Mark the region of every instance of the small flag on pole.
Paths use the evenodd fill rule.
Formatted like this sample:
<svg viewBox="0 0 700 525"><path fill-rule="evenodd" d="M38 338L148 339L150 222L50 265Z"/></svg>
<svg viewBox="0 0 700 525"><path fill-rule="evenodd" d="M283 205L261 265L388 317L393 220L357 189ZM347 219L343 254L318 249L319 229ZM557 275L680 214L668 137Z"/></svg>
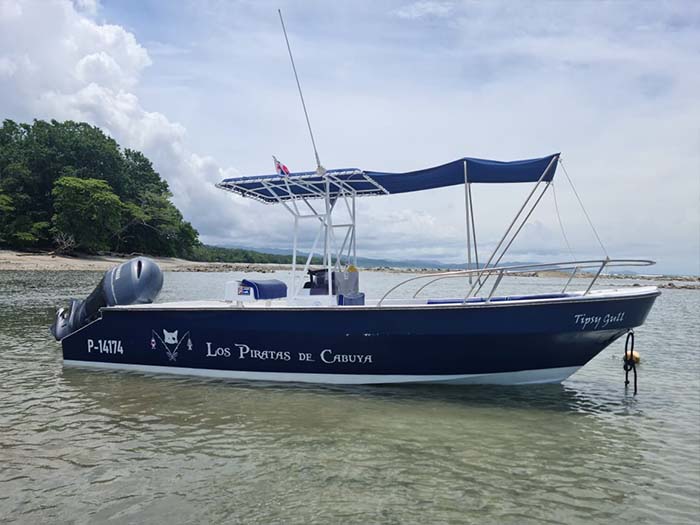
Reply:
<svg viewBox="0 0 700 525"><path fill-rule="evenodd" d="M279 162L277 158L274 155L273 158L275 166L276 173L279 175L289 175L290 173L288 168L283 164Z"/></svg>

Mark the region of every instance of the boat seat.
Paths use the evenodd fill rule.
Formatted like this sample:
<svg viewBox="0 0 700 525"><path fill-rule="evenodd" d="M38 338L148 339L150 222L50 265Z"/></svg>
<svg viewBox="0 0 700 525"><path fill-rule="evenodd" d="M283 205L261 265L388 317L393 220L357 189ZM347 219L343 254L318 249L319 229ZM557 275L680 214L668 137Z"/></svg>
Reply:
<svg viewBox="0 0 700 525"><path fill-rule="evenodd" d="M363 292L357 293L342 294L338 295L338 305L365 305L365 295Z"/></svg>
<svg viewBox="0 0 700 525"><path fill-rule="evenodd" d="M287 285L282 281L276 279L262 280L243 279L240 283L244 286L247 286L253 289L255 300L265 300L283 298L287 296Z"/></svg>
<svg viewBox="0 0 700 525"><path fill-rule="evenodd" d="M548 294L535 294L525 295L503 296L498 296L490 298L490 302L516 301L521 300L546 299L552 299L570 297L574 296L576 294L560 293L550 293ZM465 301L464 299L429 299L426 304L447 304L470 303L479 303L486 302L486 298L480 297L473 298L470 298Z"/></svg>

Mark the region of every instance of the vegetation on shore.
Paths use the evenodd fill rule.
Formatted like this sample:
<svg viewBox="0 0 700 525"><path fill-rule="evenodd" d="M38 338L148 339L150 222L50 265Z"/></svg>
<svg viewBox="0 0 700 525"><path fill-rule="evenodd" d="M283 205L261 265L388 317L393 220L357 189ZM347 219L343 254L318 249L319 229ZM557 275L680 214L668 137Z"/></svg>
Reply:
<svg viewBox="0 0 700 525"><path fill-rule="evenodd" d="M140 152L122 148L98 128L85 123L35 120L32 124L19 124L6 119L0 128L0 244L8 248L54 250L68 253L76 250L87 253L102 251L139 252L155 255L188 257L198 243L198 233L170 201L171 194L167 184L154 169L150 161Z"/></svg>
<svg viewBox="0 0 700 525"><path fill-rule="evenodd" d="M190 259L194 261L209 262L232 263L275 264L292 264L292 255L286 254L271 254L236 248L224 248L200 244L194 247L192 255ZM318 257L314 257L311 264L322 264L322 260ZM307 255L303 255L304 262ZM302 255L298 260L302 261Z"/></svg>
<svg viewBox="0 0 700 525"><path fill-rule="evenodd" d="M122 148L99 128L83 122L35 120L31 125L6 119L0 128L0 247L19 250L50 251L63 254L112 252L128 254L136 253L156 256L175 257L207 262L291 263L291 256L267 254L246 250L222 248L202 245L198 233L173 204L167 182L155 171L150 160L138 151Z"/></svg>

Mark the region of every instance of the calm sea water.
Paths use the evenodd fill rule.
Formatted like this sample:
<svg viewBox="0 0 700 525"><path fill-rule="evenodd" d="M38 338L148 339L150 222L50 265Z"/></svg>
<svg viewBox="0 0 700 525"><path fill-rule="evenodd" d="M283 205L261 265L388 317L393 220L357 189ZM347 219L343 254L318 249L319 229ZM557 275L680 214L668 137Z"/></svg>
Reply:
<svg viewBox="0 0 700 525"><path fill-rule="evenodd" d="M642 356L639 396L624 391L621 363L622 342L617 342L562 385L518 387L327 387L234 382L63 369L59 346L47 332L56 305L88 293L101 275L89 273L0 272L0 522L46 523L143 522L182 523L604 523L697 523L700 510L700 292L664 290L645 326L637 331L637 348ZM219 297L230 274L168 273L161 300ZM368 293L385 289L406 276L364 272L362 282ZM513 291L551 290L554 280L522 279L511 284Z"/></svg>

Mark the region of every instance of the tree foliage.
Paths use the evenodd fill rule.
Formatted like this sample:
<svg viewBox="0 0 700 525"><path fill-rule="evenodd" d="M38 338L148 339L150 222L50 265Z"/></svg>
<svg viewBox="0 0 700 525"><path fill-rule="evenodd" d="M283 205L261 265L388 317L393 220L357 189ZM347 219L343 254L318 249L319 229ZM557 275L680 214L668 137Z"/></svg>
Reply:
<svg viewBox="0 0 700 525"><path fill-rule="evenodd" d="M192 259L197 261L231 263L249 263L262 264L266 263L283 264L292 264L292 255L282 254L271 254L236 248L227 248L205 245L199 245L193 249ZM320 265L324 263L320 257L313 257L311 263L315 265ZM300 254L297 261L305 261L307 254Z"/></svg>
<svg viewBox="0 0 700 525"><path fill-rule="evenodd" d="M52 222L56 231L73 238L77 245L91 251L106 250L110 248L111 237L120 227L125 206L106 181L98 179L63 176L55 183L52 193L54 204L54 214Z"/></svg>
<svg viewBox="0 0 700 525"><path fill-rule="evenodd" d="M67 245L86 252L106 250L130 253L134 252L166 256L190 257L199 242L197 232L172 203L168 185L153 168L151 162L140 152L122 148L98 128L85 123L35 120L32 124L20 124L6 119L0 128L0 245L13 248L51 249L59 245L64 249Z"/></svg>

